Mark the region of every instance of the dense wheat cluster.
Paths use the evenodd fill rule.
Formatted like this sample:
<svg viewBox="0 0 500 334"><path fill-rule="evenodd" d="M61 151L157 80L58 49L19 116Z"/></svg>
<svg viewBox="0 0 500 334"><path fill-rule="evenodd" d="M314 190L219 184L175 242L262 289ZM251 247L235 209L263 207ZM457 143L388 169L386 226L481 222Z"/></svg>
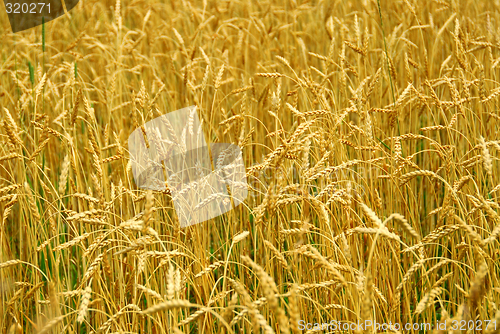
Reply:
<svg viewBox="0 0 500 334"><path fill-rule="evenodd" d="M500 333L500 162L500 26L499 1L411 0L228 1L199 0L167 1L138 0L116 1L81 1L68 15L31 30L12 35L5 12L0 11L2 29L0 47L0 333L334 333L334 329L301 328L298 323L362 322L431 324L436 333L453 332L451 322L482 324L483 333ZM242 148L250 191L244 203L222 216L181 229L169 193L140 190L132 177L127 140L132 131L156 117L195 104L208 141L238 144ZM435 324L448 319L448 329L435 329ZM422 333L428 330L414 327L400 332ZM367 327L366 333L385 331Z"/></svg>

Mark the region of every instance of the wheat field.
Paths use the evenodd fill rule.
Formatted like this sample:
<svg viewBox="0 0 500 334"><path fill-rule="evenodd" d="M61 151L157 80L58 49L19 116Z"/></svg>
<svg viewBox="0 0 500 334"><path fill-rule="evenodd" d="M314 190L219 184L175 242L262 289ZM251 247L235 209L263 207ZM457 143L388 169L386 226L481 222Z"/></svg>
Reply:
<svg viewBox="0 0 500 334"><path fill-rule="evenodd" d="M1 33L0 50L0 333L394 333L500 333L500 139L500 5L499 1L421 0L362 0L218 1L84 0L64 16L33 29L12 34L5 11L0 10ZM169 193L139 189L132 176L127 140L132 131L154 118L188 106L196 106L208 143L232 143L241 147L246 168L249 193L245 201L227 214L181 229ZM369 321L410 327L353 327Z"/></svg>

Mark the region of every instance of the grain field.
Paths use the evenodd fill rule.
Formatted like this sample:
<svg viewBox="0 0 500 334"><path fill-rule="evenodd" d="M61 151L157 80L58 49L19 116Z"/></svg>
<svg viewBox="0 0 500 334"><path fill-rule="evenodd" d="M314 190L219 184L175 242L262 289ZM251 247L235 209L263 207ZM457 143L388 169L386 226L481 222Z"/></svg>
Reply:
<svg viewBox="0 0 500 334"><path fill-rule="evenodd" d="M500 333L500 1L478 0L253 0L109 1L83 0L65 16L14 35L2 6L0 12L0 317L0 333L135 333L428 333ZM156 117L195 105L208 143L232 143L242 148L249 193L243 203L221 216L181 229L170 191L141 190L133 179L128 140L130 133Z"/></svg>

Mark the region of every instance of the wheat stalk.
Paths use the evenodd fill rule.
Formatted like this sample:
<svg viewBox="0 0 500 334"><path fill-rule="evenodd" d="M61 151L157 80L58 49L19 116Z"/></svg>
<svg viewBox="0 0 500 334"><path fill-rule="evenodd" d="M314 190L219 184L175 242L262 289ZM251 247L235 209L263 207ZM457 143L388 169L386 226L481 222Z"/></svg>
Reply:
<svg viewBox="0 0 500 334"><path fill-rule="evenodd" d="M77 322L81 323L82 322L83 322L86 316L88 307L89 304L92 291L91 285L89 284L85 289L83 292L79 310L78 313Z"/></svg>

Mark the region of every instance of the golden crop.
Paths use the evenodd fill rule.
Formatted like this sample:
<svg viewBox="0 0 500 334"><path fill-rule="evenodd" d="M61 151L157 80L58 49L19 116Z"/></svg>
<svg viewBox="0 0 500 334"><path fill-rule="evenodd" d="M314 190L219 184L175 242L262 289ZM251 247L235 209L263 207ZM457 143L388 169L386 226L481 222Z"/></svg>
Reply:
<svg viewBox="0 0 500 334"><path fill-rule="evenodd" d="M449 327L435 332L452 332L451 321L482 324L483 333L500 333L500 163L500 24L498 1L420 0L389 1L385 0L255 0L109 1L83 0L65 16L32 29L12 35L5 12L0 10L1 34L0 57L0 333L300 333L300 323L361 322L434 324L448 320ZM169 194L138 189L131 174L127 140L132 131L153 118L192 105L197 105L207 141L238 144L243 151L250 194L244 203L224 215L181 230ZM402 330L398 332L423 333L423 329Z"/></svg>

